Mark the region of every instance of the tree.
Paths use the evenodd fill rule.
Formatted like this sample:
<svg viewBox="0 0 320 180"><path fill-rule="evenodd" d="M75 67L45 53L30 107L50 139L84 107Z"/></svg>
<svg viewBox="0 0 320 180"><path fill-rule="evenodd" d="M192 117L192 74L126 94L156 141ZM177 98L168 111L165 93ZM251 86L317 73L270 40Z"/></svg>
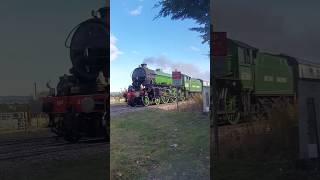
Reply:
<svg viewBox="0 0 320 180"><path fill-rule="evenodd" d="M156 8L159 7L161 8L159 13L155 18L155 19L161 17L171 17L172 20L176 20L193 19L197 22L196 23L200 25L199 27L194 27L189 29L201 33L201 37L203 38L203 42L201 43L209 43L210 37L210 18L209 14L210 8L210 0L160 0L155 6Z"/></svg>

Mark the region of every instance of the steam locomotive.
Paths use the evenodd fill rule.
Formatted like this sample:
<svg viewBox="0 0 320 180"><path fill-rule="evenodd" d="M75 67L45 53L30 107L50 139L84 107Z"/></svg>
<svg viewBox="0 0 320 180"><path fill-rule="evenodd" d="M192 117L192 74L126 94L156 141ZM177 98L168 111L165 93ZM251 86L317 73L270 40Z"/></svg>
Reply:
<svg viewBox="0 0 320 180"><path fill-rule="evenodd" d="M109 103L109 96L108 92L109 86L109 19L109 7L103 7L96 11L92 11L92 17L73 28L67 37L65 42L65 46L70 49L70 57L72 64L70 71L70 75L66 74L60 77L56 90L47 85L50 90L51 94L43 99L43 111L47 113L49 117L49 125L52 131L59 136L63 137L68 141L75 142L84 137L103 137L109 139L108 107Z"/></svg>
<svg viewBox="0 0 320 180"><path fill-rule="evenodd" d="M172 79L172 75L164 72L160 69L153 70L148 68L146 64L141 64L139 67L135 68L132 74L132 85L129 86L127 92L124 93L124 98L125 96L128 105L133 106L140 105L147 106L153 104L168 103L176 101L177 99L182 100L187 99L191 97L195 94L202 92L203 84L203 80L199 79L192 78L186 74L182 74L182 84L181 88L177 88L173 86Z"/></svg>
<svg viewBox="0 0 320 180"><path fill-rule="evenodd" d="M320 64L313 63L308 61L282 54L274 54L258 51L260 50L242 42L236 40L225 38L218 41L216 37L216 44L222 45L221 51L217 48L216 54L220 53L225 55L214 56L215 66L211 71L215 74L217 87L217 113L220 124L236 124L245 119L251 119L246 117L258 116L267 117L270 115L270 110L277 104L281 103L287 105L292 104L296 101L299 79L305 79L313 81L320 79Z"/></svg>

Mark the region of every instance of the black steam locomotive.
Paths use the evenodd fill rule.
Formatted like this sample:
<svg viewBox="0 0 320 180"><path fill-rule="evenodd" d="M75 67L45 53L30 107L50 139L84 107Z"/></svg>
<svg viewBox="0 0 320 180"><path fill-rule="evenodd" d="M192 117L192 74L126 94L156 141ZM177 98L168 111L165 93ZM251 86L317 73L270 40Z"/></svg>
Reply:
<svg viewBox="0 0 320 180"><path fill-rule="evenodd" d="M109 123L107 122L108 116L109 94L107 93L109 88L109 29L109 17L107 17L109 8L105 7L96 11L92 11L92 17L73 28L69 34L65 42L66 47L70 49L70 57L73 66L70 70L70 75L65 75L61 77L56 89L56 92L49 86L51 94L47 97L43 99L43 111L49 115L49 125L53 132L69 141L77 141L82 137L105 137L109 140Z"/></svg>

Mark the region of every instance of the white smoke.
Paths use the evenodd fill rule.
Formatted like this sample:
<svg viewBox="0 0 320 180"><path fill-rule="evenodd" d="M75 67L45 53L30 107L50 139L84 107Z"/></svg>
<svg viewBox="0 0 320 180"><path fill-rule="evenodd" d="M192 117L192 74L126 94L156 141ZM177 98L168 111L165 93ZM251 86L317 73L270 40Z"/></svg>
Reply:
<svg viewBox="0 0 320 180"><path fill-rule="evenodd" d="M194 64L188 63L175 63L170 60L165 56L160 56L158 57L148 57L144 59L143 63L156 66L156 67L164 70L170 72L176 70L181 71L182 73L192 77L193 78L198 78L207 81L211 80L210 79L210 71L203 71L198 67Z"/></svg>

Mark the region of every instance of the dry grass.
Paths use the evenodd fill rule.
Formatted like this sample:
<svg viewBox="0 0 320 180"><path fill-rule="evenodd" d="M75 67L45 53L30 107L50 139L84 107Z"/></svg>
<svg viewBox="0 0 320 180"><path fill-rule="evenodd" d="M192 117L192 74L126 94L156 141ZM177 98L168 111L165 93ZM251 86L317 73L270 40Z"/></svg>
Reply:
<svg viewBox="0 0 320 180"><path fill-rule="evenodd" d="M220 127L219 129L220 151L219 158L215 163L215 179L220 179L231 180L236 179L243 180L250 179L254 180L281 179L289 180L307 179L318 179L320 175L312 175L309 177L308 172L303 172L296 169L294 163L298 156L298 131L297 110L296 105L290 105L290 106L278 103L271 111L268 120L261 120L229 127Z"/></svg>
<svg viewBox="0 0 320 180"><path fill-rule="evenodd" d="M226 128L222 127L219 132L220 136L220 158L246 158L262 160L266 160L272 158L278 158L293 159L297 157L298 140L297 113L296 106L290 105L279 104L272 109L269 120L264 120L256 121L242 125L237 125L236 127Z"/></svg>
<svg viewBox="0 0 320 180"><path fill-rule="evenodd" d="M190 110L197 111L202 111L203 107L203 101L202 94L197 94L193 95L193 96L190 102L192 103L189 103L181 109L188 111Z"/></svg>

